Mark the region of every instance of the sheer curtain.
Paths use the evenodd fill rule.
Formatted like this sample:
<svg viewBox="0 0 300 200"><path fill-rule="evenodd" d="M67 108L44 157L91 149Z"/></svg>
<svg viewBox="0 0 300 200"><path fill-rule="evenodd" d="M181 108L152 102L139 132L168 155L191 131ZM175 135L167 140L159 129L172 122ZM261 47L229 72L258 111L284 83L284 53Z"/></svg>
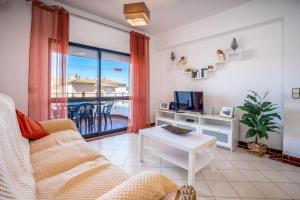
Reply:
<svg viewBox="0 0 300 200"><path fill-rule="evenodd" d="M29 89L28 100L28 115L35 120L46 120L52 118L62 118L66 117L66 105L67 101L66 86L66 63L69 41L69 14L64 8L57 6L49 6L39 1L35 0L32 3L32 14L31 29L30 44L29 67L29 80L28 85Z"/></svg>
<svg viewBox="0 0 300 200"><path fill-rule="evenodd" d="M150 123L149 112L149 38L145 35L135 32L131 32L130 37L130 46L131 80L131 110L129 118L128 131L131 132L138 132L140 129L148 127Z"/></svg>

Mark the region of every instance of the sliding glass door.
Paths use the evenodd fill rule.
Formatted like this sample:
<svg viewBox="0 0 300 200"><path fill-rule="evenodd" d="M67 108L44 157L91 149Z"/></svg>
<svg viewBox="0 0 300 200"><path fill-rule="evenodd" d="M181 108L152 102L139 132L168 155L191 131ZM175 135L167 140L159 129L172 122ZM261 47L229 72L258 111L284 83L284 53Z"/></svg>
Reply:
<svg viewBox="0 0 300 200"><path fill-rule="evenodd" d="M68 102L68 117L74 121L83 137L87 138L127 130L129 107L129 58L130 58L128 54L117 52L72 43L70 44L67 68L67 80Z"/></svg>

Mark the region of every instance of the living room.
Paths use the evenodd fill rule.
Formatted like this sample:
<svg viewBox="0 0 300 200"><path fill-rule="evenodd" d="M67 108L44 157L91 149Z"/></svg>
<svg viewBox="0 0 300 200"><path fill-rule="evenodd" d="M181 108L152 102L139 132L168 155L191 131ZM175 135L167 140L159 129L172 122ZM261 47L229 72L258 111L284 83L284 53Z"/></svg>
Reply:
<svg viewBox="0 0 300 200"><path fill-rule="evenodd" d="M195 188L197 199L300 199L300 135L299 131L300 109L300 70L298 64L300 25L300 0L237 0L145 1L135 7L129 7L140 1L98 0L89 1L69 0L49 0L37 1L15 0L0 0L1 45L0 50L0 92L12 99L16 109L25 114L22 119L33 120L51 134L39 139L26 139L30 153L26 154L33 168L32 181L34 186L22 187L23 181L15 192L10 186L16 182L0 182L3 187L7 187L8 195L0 190L1 199L18 199L23 192L30 190L34 196L27 195L25 199L60 199L65 198L80 199L143 199L147 197L126 197L121 184L129 175L136 179L143 178L139 173L150 170L166 177L170 184L177 183L170 191L166 189L161 196L147 199L176 198L173 193L186 183L192 195ZM97 184L101 183L97 178L121 180L109 187L114 191L107 191L82 184L68 189L82 191L71 196L58 185L51 187L47 185L52 181L59 181L53 177L64 176L63 171L69 172L93 159L99 160L102 155L113 163L110 168L118 173L111 177L93 176ZM74 163L63 169L57 169L52 157L55 147L70 153L64 146L71 141L80 146L75 151L85 148L87 156L74 154ZM54 24L49 14L43 19L43 12L56 13L65 20L63 24L65 37L66 57L60 56L63 50L59 39L38 44L43 38L42 33L55 32L51 28ZM213 159L198 163L198 154L189 154L208 145ZM3 161L0 166L6 181L20 172L7 170L12 167ZM160 129L168 124L173 131L192 131L190 139ZM46 156L51 160L47 165L50 172L35 163ZM264 113L272 118L258 124L248 123L256 117L261 118ZM208 139L210 143L192 142L195 132ZM1 152L2 160L6 160L4 147L11 148L3 135ZM1 131L8 131L6 117L1 117ZM11 104L10 100L1 100L1 113ZM56 120L62 118L71 120L48 125L45 120ZM66 129L70 130L57 138L51 133ZM51 55L42 53L42 47L52 48ZM133 26L136 19L142 19L143 25ZM260 149L257 153L251 152L252 144ZM46 154L39 153L35 148L45 149ZM183 152L183 160L179 159L178 149ZM255 105L262 108L258 115ZM56 195L47 191L62 192ZM142 14L137 17L137 7ZM115 167L123 170L124 174L118 171ZM154 189L149 186L143 186L149 190ZM87 147L82 146L85 139ZM93 152L90 147L101 153ZM81 193L94 194L85 196ZM165 151L158 151L162 147Z"/></svg>

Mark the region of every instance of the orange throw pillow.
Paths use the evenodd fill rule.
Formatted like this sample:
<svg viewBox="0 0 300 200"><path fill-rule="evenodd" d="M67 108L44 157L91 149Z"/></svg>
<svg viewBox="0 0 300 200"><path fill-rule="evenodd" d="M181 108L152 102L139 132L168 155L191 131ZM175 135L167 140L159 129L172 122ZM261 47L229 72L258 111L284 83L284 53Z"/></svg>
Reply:
<svg viewBox="0 0 300 200"><path fill-rule="evenodd" d="M23 137L30 139L39 139L43 137L48 135L48 134L43 128L40 123L26 116L21 112L17 110L16 111L17 117L20 129Z"/></svg>

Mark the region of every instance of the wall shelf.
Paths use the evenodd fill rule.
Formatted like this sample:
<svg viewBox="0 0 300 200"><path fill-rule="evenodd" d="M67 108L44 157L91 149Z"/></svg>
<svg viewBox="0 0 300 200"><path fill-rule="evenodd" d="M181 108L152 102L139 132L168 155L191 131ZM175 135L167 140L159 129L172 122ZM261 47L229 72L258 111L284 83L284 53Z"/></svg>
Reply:
<svg viewBox="0 0 300 200"><path fill-rule="evenodd" d="M226 60L221 61L217 61L213 62L214 69L206 69L204 73L205 73L205 76L203 77L200 76L195 78L189 77L193 80L197 80L210 78L209 77L208 72L213 72L217 70L217 66L219 65L223 65L230 62L238 60L242 60L242 51L239 49L235 51L232 51L232 50L225 53L226 57ZM184 70L184 74L192 75L192 72L185 72ZM201 71L201 67L200 69L195 69L194 67L194 71L195 70Z"/></svg>

